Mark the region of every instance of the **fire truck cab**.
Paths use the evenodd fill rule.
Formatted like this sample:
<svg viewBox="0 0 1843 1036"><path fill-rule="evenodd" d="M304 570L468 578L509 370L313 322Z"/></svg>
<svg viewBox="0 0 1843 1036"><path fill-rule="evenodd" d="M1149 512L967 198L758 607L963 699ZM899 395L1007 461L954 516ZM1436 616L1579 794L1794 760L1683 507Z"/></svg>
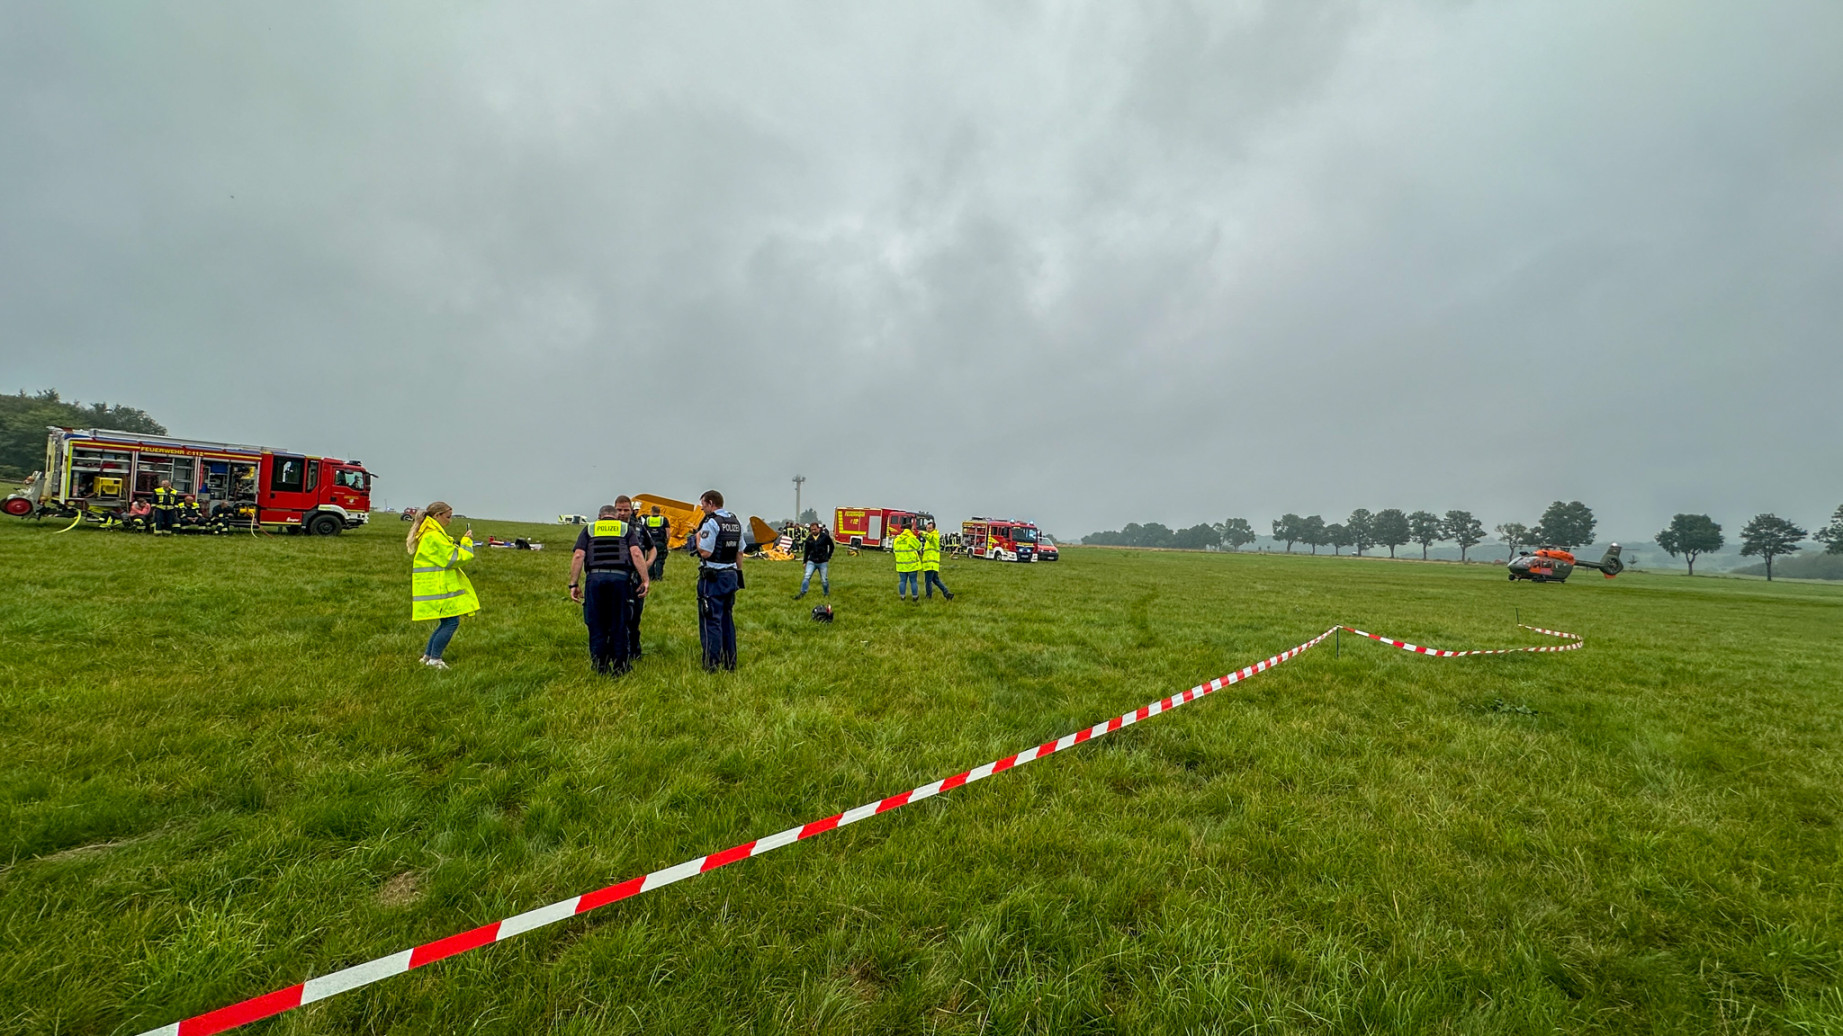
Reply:
<svg viewBox="0 0 1843 1036"><path fill-rule="evenodd" d="M862 507L839 507L835 509L834 539L856 547L892 550L894 538L905 528L918 528L920 523L933 521L932 513L886 508Z"/></svg>
<svg viewBox="0 0 1843 1036"><path fill-rule="evenodd" d="M258 524L328 536L369 522L371 475L361 463L253 446L197 441L136 433L51 427L49 431L45 469L24 489L4 501L4 512L22 517L107 515L126 509L136 501L152 501L159 482L170 480L175 492L195 496L203 510L243 529Z"/></svg>
<svg viewBox="0 0 1843 1036"><path fill-rule="evenodd" d="M961 544L972 557L1003 561L1028 562L1035 560L1039 531L1034 524L1018 520L975 517L962 523Z"/></svg>

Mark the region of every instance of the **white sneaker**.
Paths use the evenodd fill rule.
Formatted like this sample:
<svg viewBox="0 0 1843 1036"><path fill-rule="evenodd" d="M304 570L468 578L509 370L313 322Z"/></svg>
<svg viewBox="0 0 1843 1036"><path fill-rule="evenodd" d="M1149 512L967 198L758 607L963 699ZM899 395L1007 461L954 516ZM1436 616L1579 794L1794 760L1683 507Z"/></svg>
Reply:
<svg viewBox="0 0 1843 1036"><path fill-rule="evenodd" d="M424 658L424 665L433 668L445 670L450 668L443 660L435 658Z"/></svg>

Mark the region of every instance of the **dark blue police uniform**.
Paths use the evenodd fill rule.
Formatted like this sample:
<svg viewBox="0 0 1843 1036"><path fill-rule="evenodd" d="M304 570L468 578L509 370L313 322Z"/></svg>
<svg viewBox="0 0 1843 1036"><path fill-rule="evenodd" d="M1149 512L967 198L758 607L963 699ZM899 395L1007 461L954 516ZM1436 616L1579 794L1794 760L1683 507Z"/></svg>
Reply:
<svg viewBox="0 0 1843 1036"><path fill-rule="evenodd" d="M635 578L630 550L638 545L638 527L633 523L615 519L601 519L581 530L575 548L585 553L583 616L589 632L589 649L596 672L618 676L630 669L632 612L635 601Z"/></svg>
<svg viewBox="0 0 1843 1036"><path fill-rule="evenodd" d="M697 592L700 618L700 636L705 670L714 672L719 665L733 671L737 664L737 647L733 612L736 592L743 587L740 560L742 529L739 520L727 510L719 510L705 518L693 540L699 550L710 550L710 557L703 560L700 566Z"/></svg>

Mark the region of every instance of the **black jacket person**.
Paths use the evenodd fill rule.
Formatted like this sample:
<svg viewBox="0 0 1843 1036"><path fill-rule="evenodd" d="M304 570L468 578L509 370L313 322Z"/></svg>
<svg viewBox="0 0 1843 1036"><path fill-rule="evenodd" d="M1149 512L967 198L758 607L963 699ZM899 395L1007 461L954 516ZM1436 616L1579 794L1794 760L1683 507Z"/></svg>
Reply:
<svg viewBox="0 0 1843 1036"><path fill-rule="evenodd" d="M571 598L583 605L592 662L596 672L617 677L631 668L629 631L633 601L650 590L645 562L639 543L638 527L632 521L619 518L615 504L602 507L597 521L581 530L571 562L569 589Z"/></svg>

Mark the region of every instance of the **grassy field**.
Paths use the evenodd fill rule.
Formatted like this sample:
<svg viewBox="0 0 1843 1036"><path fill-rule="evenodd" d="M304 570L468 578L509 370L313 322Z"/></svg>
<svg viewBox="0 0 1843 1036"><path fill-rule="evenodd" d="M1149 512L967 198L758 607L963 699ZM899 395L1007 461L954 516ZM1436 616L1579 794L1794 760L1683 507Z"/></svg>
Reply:
<svg viewBox="0 0 1843 1036"><path fill-rule="evenodd" d="M1493 566L1068 549L1059 565L949 564L955 602L899 606L887 555L835 563L835 625L811 623L793 564L755 564L738 608L743 669L712 677L698 669L690 568L676 556L648 612L645 660L619 683L590 676L578 610L564 598L567 532L482 522L498 534L537 533L548 552L484 551L473 571L485 611L462 626L441 673L415 663L427 627L410 624L399 523L327 540L282 537L153 538L5 520L0 534L0 1032L133 1033L825 815L1029 747L1292 646L1339 621L1443 647L1548 643L1512 628L1513 618L1586 635L1582 652L1436 661L1345 637L1225 693L987 782L258 1024L264 1033L1150 1032L1843 1032L1843 751L1843 587L1648 576L1511 586Z"/></svg>

